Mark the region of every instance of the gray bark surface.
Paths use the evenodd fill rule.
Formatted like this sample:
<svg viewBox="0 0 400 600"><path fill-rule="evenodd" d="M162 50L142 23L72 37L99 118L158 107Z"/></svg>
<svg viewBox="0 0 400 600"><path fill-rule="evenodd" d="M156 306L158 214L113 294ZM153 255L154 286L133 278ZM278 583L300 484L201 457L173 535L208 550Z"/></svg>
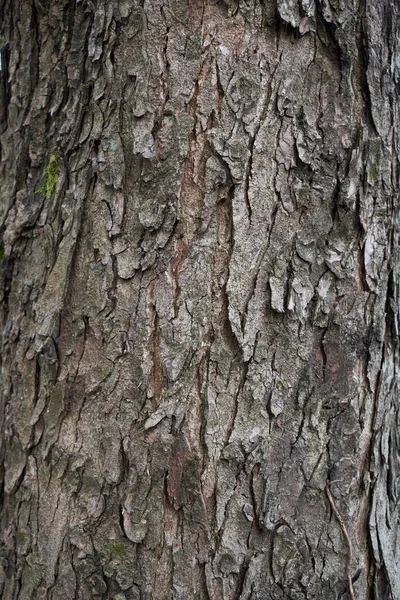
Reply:
<svg viewBox="0 0 400 600"><path fill-rule="evenodd" d="M400 16L398 3L387 0L1 0L0 138L1 142L1 430L2 494L0 568L0 593L5 600L51 599L180 600L279 600L400 600L399 231L399 157Z"/></svg>

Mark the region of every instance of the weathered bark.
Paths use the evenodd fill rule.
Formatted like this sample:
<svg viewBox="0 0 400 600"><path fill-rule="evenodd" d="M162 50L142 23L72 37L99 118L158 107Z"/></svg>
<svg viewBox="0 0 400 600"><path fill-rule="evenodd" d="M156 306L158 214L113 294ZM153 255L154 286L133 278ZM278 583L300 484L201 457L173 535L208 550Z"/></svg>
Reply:
<svg viewBox="0 0 400 600"><path fill-rule="evenodd" d="M399 452L399 130L400 21L398 3L387 0L85 0L2 0L1 82L2 370L3 484L1 590L3 599L265 599L400 599Z"/></svg>

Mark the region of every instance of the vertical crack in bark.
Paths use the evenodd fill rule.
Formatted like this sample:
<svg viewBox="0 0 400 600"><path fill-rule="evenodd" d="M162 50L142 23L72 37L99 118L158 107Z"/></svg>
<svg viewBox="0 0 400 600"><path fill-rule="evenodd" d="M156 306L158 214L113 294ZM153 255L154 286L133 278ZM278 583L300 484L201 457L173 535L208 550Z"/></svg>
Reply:
<svg viewBox="0 0 400 600"><path fill-rule="evenodd" d="M215 598L312 596L331 600L346 593L345 568L351 597L373 594L388 600L396 585L390 542L395 526L397 327L396 234L389 224L395 217L395 192L398 176L394 128L396 121L394 8L362 0L359 13L327 3L318 5L316 35L309 15L299 24L299 3L279 2L279 20L259 1L242 2L230 17L218 2L82 2L54 0L48 10L39 4L1 2L7 28L20 12L22 19L7 44L6 119L1 123L2 196L5 200L2 329L4 507L2 521L4 552L10 567L0 591L6 597L57 596L57 600L108 595ZM51 199L34 195L51 148L63 156L62 180ZM348 495L340 514L326 478L328 468L344 481ZM338 529L332 522L327 531L324 492L346 540L348 563L338 549ZM143 424L152 402L162 411L147 429ZM276 280L278 300L272 299L271 276ZM32 330L44 334L32 348ZM123 208L113 196L124 193ZM366 520L370 511L370 549Z"/></svg>
<svg viewBox="0 0 400 600"><path fill-rule="evenodd" d="M330 503L332 509L339 523L347 544L348 548L348 555L347 572L349 591L350 596L351 600L355 600L352 575L352 565L353 553L352 544L348 533L342 517L339 512L334 501L330 488L336 481L327 481L326 489L326 493Z"/></svg>

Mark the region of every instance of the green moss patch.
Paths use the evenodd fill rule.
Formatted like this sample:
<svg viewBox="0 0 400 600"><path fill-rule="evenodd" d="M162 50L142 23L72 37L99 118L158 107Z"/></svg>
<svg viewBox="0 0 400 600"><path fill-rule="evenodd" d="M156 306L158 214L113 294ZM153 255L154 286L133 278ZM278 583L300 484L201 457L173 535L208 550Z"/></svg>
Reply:
<svg viewBox="0 0 400 600"><path fill-rule="evenodd" d="M55 154L51 154L48 164L43 174L44 183L38 190L39 193L43 193L46 199L49 199L55 191L57 183L60 173L60 162L59 157Z"/></svg>
<svg viewBox="0 0 400 600"><path fill-rule="evenodd" d="M120 558L124 558L126 555L126 549L124 543L120 542L116 542L112 547L112 552L119 556Z"/></svg>

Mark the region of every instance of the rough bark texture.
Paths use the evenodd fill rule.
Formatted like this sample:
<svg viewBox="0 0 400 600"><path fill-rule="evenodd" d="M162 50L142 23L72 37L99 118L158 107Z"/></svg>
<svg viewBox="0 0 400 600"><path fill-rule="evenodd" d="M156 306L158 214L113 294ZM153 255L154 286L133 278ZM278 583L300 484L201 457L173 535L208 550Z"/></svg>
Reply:
<svg viewBox="0 0 400 600"><path fill-rule="evenodd" d="M1 589L3 599L227 600L400 599L399 452L399 126L400 27L398 2L377 0L1 0L1 53L2 397L1 409L3 481Z"/></svg>

